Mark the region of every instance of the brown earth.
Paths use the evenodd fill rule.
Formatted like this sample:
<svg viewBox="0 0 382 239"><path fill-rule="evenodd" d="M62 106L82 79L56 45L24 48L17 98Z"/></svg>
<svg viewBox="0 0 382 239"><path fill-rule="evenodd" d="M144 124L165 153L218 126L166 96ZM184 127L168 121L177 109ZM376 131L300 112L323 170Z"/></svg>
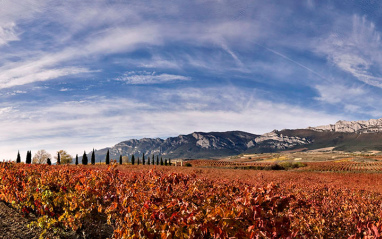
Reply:
<svg viewBox="0 0 382 239"><path fill-rule="evenodd" d="M26 226L34 220L32 217L28 218L23 217L16 211L8 206L4 202L0 202L0 238L8 239L13 238L18 238L27 239L38 238L42 231L38 228L31 229Z"/></svg>

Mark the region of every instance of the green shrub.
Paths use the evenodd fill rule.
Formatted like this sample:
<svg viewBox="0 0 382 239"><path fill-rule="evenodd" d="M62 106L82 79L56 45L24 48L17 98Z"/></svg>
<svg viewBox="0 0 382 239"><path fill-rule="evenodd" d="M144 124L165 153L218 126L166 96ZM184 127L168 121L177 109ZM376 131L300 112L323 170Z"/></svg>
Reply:
<svg viewBox="0 0 382 239"><path fill-rule="evenodd" d="M284 168L285 170L298 168L307 166L307 165L301 162L291 163L293 162L282 162L284 163L280 163L280 166Z"/></svg>
<svg viewBox="0 0 382 239"><path fill-rule="evenodd" d="M285 168L279 164L274 164L270 166L269 169L270 170L285 170Z"/></svg>
<svg viewBox="0 0 382 239"><path fill-rule="evenodd" d="M308 165L306 163L298 162L293 164L297 167L295 168L305 167Z"/></svg>

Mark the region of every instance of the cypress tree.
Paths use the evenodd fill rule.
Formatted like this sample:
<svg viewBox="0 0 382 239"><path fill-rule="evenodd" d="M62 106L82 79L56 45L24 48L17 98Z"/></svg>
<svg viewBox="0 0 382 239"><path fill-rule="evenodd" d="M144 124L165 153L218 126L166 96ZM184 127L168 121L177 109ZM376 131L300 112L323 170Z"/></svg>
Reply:
<svg viewBox="0 0 382 239"><path fill-rule="evenodd" d="M26 164L31 164L32 159L30 158L32 158L31 155L31 151L27 151L26 162Z"/></svg>
<svg viewBox="0 0 382 239"><path fill-rule="evenodd" d="M159 165L159 155L157 155L156 161L156 165Z"/></svg>
<svg viewBox="0 0 382 239"><path fill-rule="evenodd" d="M120 165L122 165L122 155L120 155L119 162Z"/></svg>
<svg viewBox="0 0 382 239"><path fill-rule="evenodd" d="M105 162L107 165L110 164L110 154L108 149L106 156Z"/></svg>
<svg viewBox="0 0 382 239"><path fill-rule="evenodd" d="M21 159L19 151L18 152L16 162L16 163L20 163L21 161Z"/></svg>
<svg viewBox="0 0 382 239"><path fill-rule="evenodd" d="M152 165L156 164L155 163L154 158L154 153L152 156Z"/></svg>
<svg viewBox="0 0 382 239"><path fill-rule="evenodd" d="M168 162L166 158L165 161L165 166L168 166Z"/></svg>
<svg viewBox="0 0 382 239"><path fill-rule="evenodd" d="M135 163L135 158L134 153L131 158L131 164L134 165Z"/></svg>
<svg viewBox="0 0 382 239"><path fill-rule="evenodd" d="M76 154L75 165L78 165L78 154Z"/></svg>
<svg viewBox="0 0 382 239"><path fill-rule="evenodd" d="M143 152L142 163L144 166L145 164L145 154Z"/></svg>
<svg viewBox="0 0 382 239"><path fill-rule="evenodd" d="M162 157L161 157L160 161L160 165L164 165Z"/></svg>
<svg viewBox="0 0 382 239"><path fill-rule="evenodd" d="M57 156L57 163L55 164L59 165L60 163L60 153L58 151Z"/></svg>
<svg viewBox="0 0 382 239"><path fill-rule="evenodd" d="M171 167L171 159L169 157L169 164Z"/></svg>
<svg viewBox="0 0 382 239"><path fill-rule="evenodd" d="M148 156L147 159L147 165L150 165L150 156Z"/></svg>
<svg viewBox="0 0 382 239"><path fill-rule="evenodd" d="M50 158L47 158L47 164L50 165L51 165L51 162Z"/></svg>
<svg viewBox="0 0 382 239"><path fill-rule="evenodd" d="M137 161L137 165L141 164L140 163L139 157L138 155Z"/></svg>
<svg viewBox="0 0 382 239"><path fill-rule="evenodd" d="M95 154L94 147L92 152L91 159L91 164L94 165L95 165Z"/></svg>
<svg viewBox="0 0 382 239"><path fill-rule="evenodd" d="M82 164L84 165L87 165L88 164L88 160L85 150L84 152L82 160Z"/></svg>

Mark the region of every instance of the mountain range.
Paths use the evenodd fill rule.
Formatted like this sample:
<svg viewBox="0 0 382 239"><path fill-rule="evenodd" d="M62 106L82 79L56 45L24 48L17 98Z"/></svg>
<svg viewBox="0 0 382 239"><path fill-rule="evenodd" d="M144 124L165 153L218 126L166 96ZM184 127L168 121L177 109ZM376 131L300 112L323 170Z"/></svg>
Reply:
<svg viewBox="0 0 382 239"><path fill-rule="evenodd" d="M186 135L180 135L176 137L170 137L166 139L156 138L152 138L132 139L120 142L112 147L98 150L95 151L97 161L104 161L107 150L109 150L111 158L118 159L119 155L128 156L134 155L137 157L143 154L148 155L160 155L161 157L174 159L177 158L187 159L210 158L215 158L241 154L275 152L302 148L307 149L315 149L327 147L334 147L334 150L349 151L355 151L382 150L382 118L363 121L339 121L334 124L306 128L304 129L291 129L275 130L271 132L260 135L239 131L217 132L196 132Z"/></svg>

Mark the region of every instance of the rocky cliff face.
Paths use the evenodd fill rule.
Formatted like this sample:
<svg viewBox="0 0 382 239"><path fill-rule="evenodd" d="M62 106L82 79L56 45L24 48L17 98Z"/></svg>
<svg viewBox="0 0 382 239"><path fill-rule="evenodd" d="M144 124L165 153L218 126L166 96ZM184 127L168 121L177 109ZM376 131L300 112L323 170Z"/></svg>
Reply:
<svg viewBox="0 0 382 239"><path fill-rule="evenodd" d="M142 138L144 139L136 140L138 139L133 139L121 142L109 149L111 155L133 155L131 154L142 155L144 152L147 156L147 154L154 154L158 155L161 154L161 146L165 140L158 138L153 139L149 138Z"/></svg>
<svg viewBox="0 0 382 239"><path fill-rule="evenodd" d="M312 143L313 141L306 138L295 136L286 136L279 132L275 130L274 131L262 135L258 137L254 140L256 144L260 145L265 144L269 147L273 149L289 149L298 146Z"/></svg>
<svg viewBox="0 0 382 239"><path fill-rule="evenodd" d="M372 119L365 121L339 121L334 124L327 125L315 127L309 127L308 129L321 132L328 131L336 132L353 133L371 133L382 132L382 118L380 119Z"/></svg>

